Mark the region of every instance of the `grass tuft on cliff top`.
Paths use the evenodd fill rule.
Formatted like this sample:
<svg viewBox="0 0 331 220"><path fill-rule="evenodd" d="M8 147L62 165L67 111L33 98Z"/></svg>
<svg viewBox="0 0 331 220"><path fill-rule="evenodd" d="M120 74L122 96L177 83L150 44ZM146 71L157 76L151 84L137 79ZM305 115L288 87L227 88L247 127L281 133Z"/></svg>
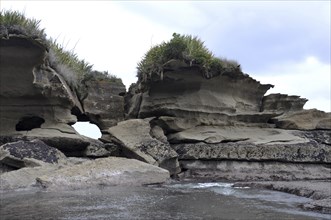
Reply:
<svg viewBox="0 0 331 220"><path fill-rule="evenodd" d="M46 37L45 30L40 28L40 20L33 19L29 19L23 14L17 11L13 11L1 10L0 13L0 19L1 31L5 31L4 30L6 27L7 33L0 33L3 34L8 34L8 32L16 34L20 34L27 35L33 37L33 38L38 37L44 40L45 40Z"/></svg>
<svg viewBox="0 0 331 220"><path fill-rule="evenodd" d="M71 88L71 89L76 91L82 100L86 95L86 87L84 83L89 80L95 80L122 83L121 79L116 77L116 76L108 73L107 71L103 72L96 71L92 69L93 66L83 59L79 59L77 54L72 50L68 51L60 44L51 38L47 40L45 30L40 28L40 20L28 18L22 13L17 11L3 10L0 13L0 38L8 38L10 34L21 35L34 39L39 38L48 47L49 51L47 59L49 61L49 65L62 75Z"/></svg>
<svg viewBox="0 0 331 220"><path fill-rule="evenodd" d="M177 60L185 62L189 66L195 66L199 68L205 78L210 78L221 74L224 72L237 70L241 71L240 66L236 61L215 57L214 55L204 44L198 37L190 35L182 35L174 33L172 39L168 42L164 42L151 48L144 56L142 60L138 63L137 70L138 70L137 74L139 82L145 82L156 76L162 79L166 64L172 60Z"/></svg>

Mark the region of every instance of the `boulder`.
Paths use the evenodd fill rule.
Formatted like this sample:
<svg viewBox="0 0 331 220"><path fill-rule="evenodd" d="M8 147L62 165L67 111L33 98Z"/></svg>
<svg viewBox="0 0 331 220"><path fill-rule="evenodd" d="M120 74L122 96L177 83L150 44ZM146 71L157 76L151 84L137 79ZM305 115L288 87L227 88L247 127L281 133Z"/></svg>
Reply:
<svg viewBox="0 0 331 220"><path fill-rule="evenodd" d="M134 158L153 165L159 166L166 169L170 171L171 174L176 174L179 170L179 166L177 158L177 154L170 146L165 137L160 140L152 136L152 129L150 123L151 119L131 119L118 123L118 125L108 129L108 135L104 134L101 139L105 141L110 141L114 142L118 144L122 147L122 152L125 156L130 158ZM162 136L159 129L157 136ZM154 128L154 134L156 131Z"/></svg>
<svg viewBox="0 0 331 220"><path fill-rule="evenodd" d="M59 169L66 167L71 167L80 164L89 160L85 158L69 157L64 160L59 160L60 164L44 163L41 165L43 166L25 167L18 170L12 170L8 172L0 174L0 190L13 190L21 188L25 188L36 187L36 179L37 177L50 174Z"/></svg>
<svg viewBox="0 0 331 220"><path fill-rule="evenodd" d="M39 139L46 143L46 144L50 146L58 149L62 152L67 156L82 156L87 147L90 145L90 139L87 138L76 133L76 131L70 126L67 127L70 129L70 133L59 129L47 128L37 128L22 134L22 138L28 139L30 140L35 139Z"/></svg>
<svg viewBox="0 0 331 220"><path fill-rule="evenodd" d="M289 112L285 114L279 116L272 119L278 128L286 129L307 130L323 129L327 130L331 130L331 113L326 113L322 111L320 111L316 109L312 109L308 110L305 110L293 112Z"/></svg>
<svg viewBox="0 0 331 220"><path fill-rule="evenodd" d="M39 177L37 178L37 182L43 187L50 189L75 189L88 188L100 186L109 186L120 185L133 186L163 183L169 179L169 173L167 170L133 159L129 159L113 157L102 158L81 163L77 165L63 168Z"/></svg>
<svg viewBox="0 0 331 220"><path fill-rule="evenodd" d="M10 143L5 144L0 147L0 163L13 167L17 168L39 166L45 163L57 163L61 160L63 160L66 158L63 153L58 150L47 145L43 142L39 140L33 140L31 141L21 141Z"/></svg>
<svg viewBox="0 0 331 220"><path fill-rule="evenodd" d="M39 176L43 176L43 175L51 173L58 169L59 169L59 167L55 165L44 165L46 166L31 167L27 167L14 171L8 172L1 174L0 175L0 190L11 190L23 188L27 188L32 187L36 185L36 178Z"/></svg>

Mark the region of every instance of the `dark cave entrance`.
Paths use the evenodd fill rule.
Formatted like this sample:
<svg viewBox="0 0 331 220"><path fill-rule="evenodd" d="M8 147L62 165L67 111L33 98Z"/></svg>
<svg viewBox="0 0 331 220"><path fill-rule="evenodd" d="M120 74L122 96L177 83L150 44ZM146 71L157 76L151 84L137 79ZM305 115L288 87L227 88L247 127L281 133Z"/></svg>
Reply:
<svg viewBox="0 0 331 220"><path fill-rule="evenodd" d="M35 128L40 128L41 126L45 121L43 118L36 116L26 116L22 118L21 118L17 124L16 125L16 131L27 131L31 130Z"/></svg>

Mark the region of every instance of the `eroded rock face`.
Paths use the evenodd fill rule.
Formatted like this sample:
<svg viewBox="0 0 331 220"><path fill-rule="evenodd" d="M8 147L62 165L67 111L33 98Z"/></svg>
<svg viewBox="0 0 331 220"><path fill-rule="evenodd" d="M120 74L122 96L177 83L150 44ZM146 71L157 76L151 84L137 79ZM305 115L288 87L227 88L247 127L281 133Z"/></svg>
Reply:
<svg viewBox="0 0 331 220"><path fill-rule="evenodd" d="M30 166L37 166L39 161L47 163L57 163L61 160L65 159L65 155L58 150L47 145L43 142L39 140L35 140L31 141L21 141L10 143L0 146L0 163L2 163L16 168L20 168Z"/></svg>
<svg viewBox="0 0 331 220"><path fill-rule="evenodd" d="M101 139L105 141L109 141L118 143L121 146L123 155L130 158L134 158L151 164L156 165L169 170L171 174L176 174L179 170L179 166L177 158L177 153L171 148L164 135L162 135L163 130L160 130L160 128L156 128L152 129L150 123L151 119L131 119L118 123L118 125L108 129L108 135L104 134Z"/></svg>
<svg viewBox="0 0 331 220"><path fill-rule="evenodd" d="M132 85L126 99L126 110L129 118L136 117L140 118L155 117L150 123L163 129L168 141L173 149L177 152L180 163L186 177L204 177L208 179L215 177L232 180L237 178L242 180L255 179L263 179L267 180L276 179L318 179L329 178L322 173L331 171L323 165L331 164L330 135L325 129L329 129L328 124L330 118L329 113L313 110L302 110L307 100L298 96L290 96L282 94L272 94L264 97L265 92L273 85L263 85L251 78L247 75L236 70L207 79L202 76L197 68L179 65L175 69L171 66L164 71L163 79L153 79L139 91L141 84ZM308 130L323 129L325 131L304 132L293 130ZM324 172L313 173L320 168ZM133 133L133 137L138 135Z"/></svg>
<svg viewBox="0 0 331 220"><path fill-rule="evenodd" d="M316 180L326 180L330 181L330 169L320 164L311 164L289 163L270 161L254 162L231 160L181 160L181 164L185 172L181 173L180 177L184 179L189 178L218 181L222 180L235 181L281 181Z"/></svg>
<svg viewBox="0 0 331 220"><path fill-rule="evenodd" d="M250 77L240 72L227 73L210 79L204 79L197 68L188 68L175 71L171 71L165 72L163 80L156 81L151 84L149 90L143 93L138 117L143 118L157 116L172 116L189 118L204 118L207 113L209 118L217 117L223 114L227 115L236 114L247 114L259 112L263 95L273 85L263 85Z"/></svg>
<svg viewBox="0 0 331 220"><path fill-rule="evenodd" d="M273 143L269 144L255 144L248 142L226 143L211 144L201 143L176 144L172 146L178 154L180 159L185 160L219 160L264 161L276 161L290 163L324 163L326 164L331 163L331 150L330 146L316 143L316 142L311 141L306 143L290 144Z"/></svg>
<svg viewBox="0 0 331 220"><path fill-rule="evenodd" d="M308 100L304 98L300 98L299 96L291 96L283 94L269 94L271 95L264 96L262 102L261 111L267 111L278 112L282 113L290 111L299 111L303 109L303 107Z"/></svg>
<svg viewBox="0 0 331 220"><path fill-rule="evenodd" d="M276 129L246 128L237 128L209 129L210 133L201 131L201 133L191 134L190 139L184 136L178 136L184 139L171 146L178 152L180 164L185 171L185 177L197 178L239 180L277 180L330 179L331 148L329 142L330 135L328 135L328 131L292 131ZM200 141L195 143L192 139L193 136ZM213 143L217 139L222 140ZM210 136L215 137L211 140ZM185 142L191 140L190 143Z"/></svg>
<svg viewBox="0 0 331 220"><path fill-rule="evenodd" d="M122 83L116 82L112 82L99 80L93 80L86 82L88 88L87 91L87 96L83 103L85 113L89 120L97 125L101 130L105 130L117 124L117 122L124 120L124 99L123 95L126 93L125 87Z"/></svg>
<svg viewBox="0 0 331 220"><path fill-rule="evenodd" d="M60 75L48 66L45 66L45 59L47 52L47 48L42 44L37 41L22 37L12 37L6 40L1 38L1 48L0 57L1 61L0 74L1 79L0 100L1 104L0 111L1 122L0 133L3 135L9 133L14 133L17 131L28 131L37 128L52 126L53 124L72 123L76 122L76 117L71 114L71 107L76 106L81 107L74 93L72 93L69 87Z"/></svg>
<svg viewBox="0 0 331 220"><path fill-rule="evenodd" d="M108 186L121 185L132 186L162 183L166 181L170 177L168 171L163 169L137 160L112 157L105 158L88 161L77 165L63 168L55 171L55 172L44 175L37 178L37 182L43 187L51 189L78 189L95 187L100 186Z"/></svg>
<svg viewBox="0 0 331 220"><path fill-rule="evenodd" d="M76 116L83 117L78 120L89 120L96 124L102 129L106 129L114 125L124 117L124 103L122 95L125 90L124 85L119 81L112 83L106 82L92 78L84 81L83 87L87 89L86 94L77 94L80 92L72 86L78 83L74 73L62 64L55 69L50 66L50 61L53 54L46 44L44 40L36 39L19 34L7 33L6 38L1 38L1 43L0 58L1 62L0 69L0 143L2 144L14 141L39 139L43 141L47 144L60 150L67 155L74 156L102 156L109 155L109 152L93 145L92 141L78 134L70 125L78 121Z"/></svg>
<svg viewBox="0 0 331 220"><path fill-rule="evenodd" d="M21 139L31 140L37 138L43 140L48 144L59 149L68 148L72 148L67 140L72 139L79 139L79 136L73 128L68 125L77 122L76 116L71 114L71 109L75 107L82 110L82 108L76 94L72 91L62 76L49 66L47 64L45 60L49 51L46 46L38 41L27 37L11 35L8 39L1 39L1 43L0 58L1 62L0 69L0 103L0 117L1 121L0 130L1 137L10 137L14 139ZM61 144L49 144L57 142L54 139L60 139ZM47 141L50 136L55 138L51 141ZM7 138L0 138L3 143Z"/></svg>
<svg viewBox="0 0 331 220"><path fill-rule="evenodd" d="M286 129L307 130L313 130L318 129L331 130L331 113L326 113L322 111L320 111L316 109L311 109L309 110L305 110L287 113L274 118L273 119L273 120L278 128Z"/></svg>

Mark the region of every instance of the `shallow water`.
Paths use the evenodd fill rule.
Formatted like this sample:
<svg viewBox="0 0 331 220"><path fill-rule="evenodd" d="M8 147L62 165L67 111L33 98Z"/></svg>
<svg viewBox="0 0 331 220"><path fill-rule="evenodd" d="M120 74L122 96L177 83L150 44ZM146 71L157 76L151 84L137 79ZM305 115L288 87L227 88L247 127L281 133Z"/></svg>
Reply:
<svg viewBox="0 0 331 220"><path fill-rule="evenodd" d="M297 206L310 201L310 199L300 197L284 193L265 190L259 190L247 188L231 188L232 184L226 183L182 183L160 186L138 187L109 187L94 189L56 192L52 192L33 190L26 190L11 192L1 192L0 209L0 220L13 219L89 219L193 219L241 219L245 220L254 219L330 219L331 216L312 212L301 211Z"/></svg>

